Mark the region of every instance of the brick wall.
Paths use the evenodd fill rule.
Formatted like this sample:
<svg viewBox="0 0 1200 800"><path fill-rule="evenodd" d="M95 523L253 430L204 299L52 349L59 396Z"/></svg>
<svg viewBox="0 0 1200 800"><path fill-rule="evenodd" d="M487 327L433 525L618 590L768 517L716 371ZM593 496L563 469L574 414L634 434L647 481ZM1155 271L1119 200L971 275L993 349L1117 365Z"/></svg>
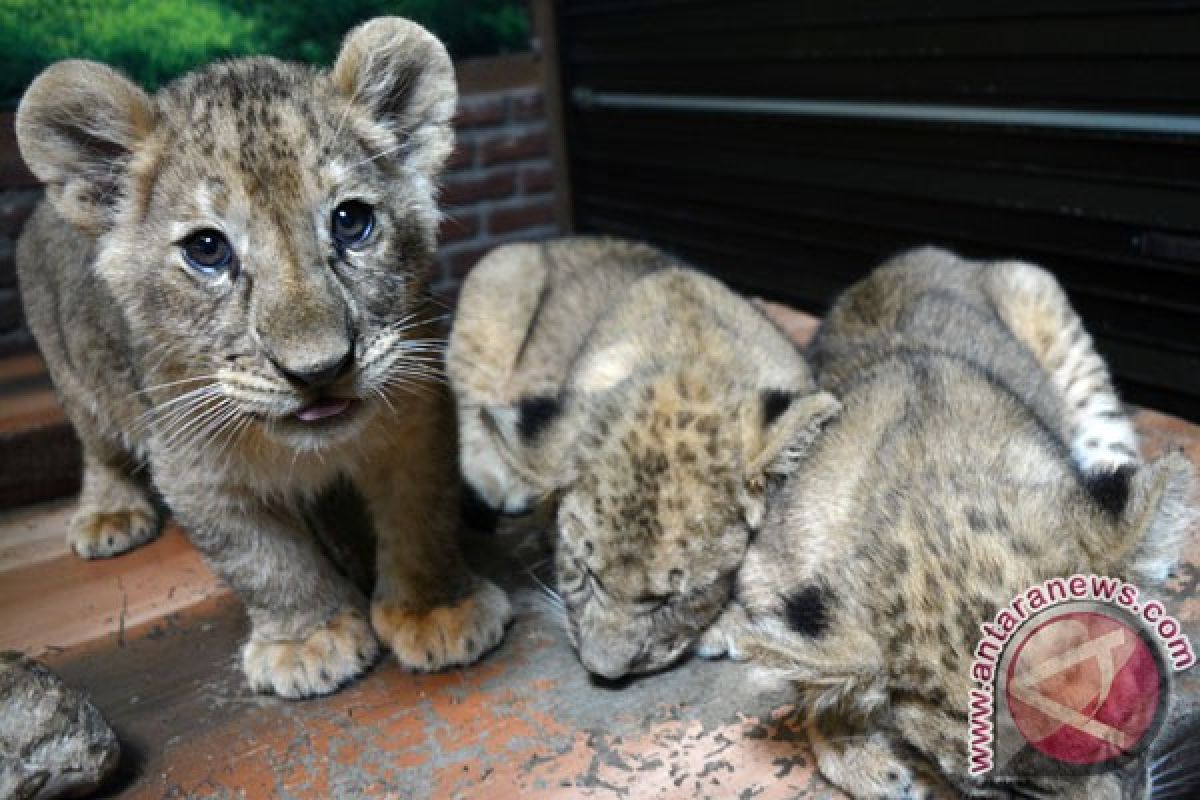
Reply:
<svg viewBox="0 0 1200 800"><path fill-rule="evenodd" d="M14 253L16 237L29 214L42 195L37 182L24 166L17 152L11 114L0 114L0 357L33 348L32 338L25 326L15 283Z"/></svg>
<svg viewBox="0 0 1200 800"><path fill-rule="evenodd" d="M543 238L555 234L554 193L542 88L534 85L466 95L461 99L456 127L458 142L442 182L441 205L444 214L439 259L442 271L438 291L452 297L466 272L484 252L503 242Z"/></svg>
<svg viewBox="0 0 1200 800"><path fill-rule="evenodd" d="M444 213L435 289L447 301L452 303L463 276L485 251L500 243L546 237L554 234L554 196L542 91L531 57L520 56L470 62L459 74L464 87L456 123L458 144L444 175L441 202ZM24 222L42 195L37 182L24 166L16 149L11 112L0 114L0 357L30 350L34 344L25 326L15 283L14 244Z"/></svg>

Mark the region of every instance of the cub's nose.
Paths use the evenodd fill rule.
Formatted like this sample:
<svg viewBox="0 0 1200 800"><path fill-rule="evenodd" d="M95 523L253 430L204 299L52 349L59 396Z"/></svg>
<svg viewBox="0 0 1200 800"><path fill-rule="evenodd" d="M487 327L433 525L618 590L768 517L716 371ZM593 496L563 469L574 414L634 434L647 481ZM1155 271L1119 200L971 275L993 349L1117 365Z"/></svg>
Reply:
<svg viewBox="0 0 1200 800"><path fill-rule="evenodd" d="M353 361L353 347L351 346L344 354L324 361L298 367L288 366L272 359L278 369L290 380L298 385L310 388L320 388L333 382L346 373Z"/></svg>

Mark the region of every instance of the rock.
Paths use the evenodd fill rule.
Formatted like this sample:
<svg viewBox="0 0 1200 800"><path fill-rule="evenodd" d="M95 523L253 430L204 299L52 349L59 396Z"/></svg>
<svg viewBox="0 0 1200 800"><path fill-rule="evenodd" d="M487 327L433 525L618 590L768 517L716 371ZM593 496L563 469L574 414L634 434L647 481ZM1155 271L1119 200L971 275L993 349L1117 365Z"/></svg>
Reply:
<svg viewBox="0 0 1200 800"><path fill-rule="evenodd" d="M69 688L47 668L19 653L3 651L0 655L0 800L46 800L50 798L82 796L98 787L118 764L119 745L113 732L100 713L82 692Z"/></svg>

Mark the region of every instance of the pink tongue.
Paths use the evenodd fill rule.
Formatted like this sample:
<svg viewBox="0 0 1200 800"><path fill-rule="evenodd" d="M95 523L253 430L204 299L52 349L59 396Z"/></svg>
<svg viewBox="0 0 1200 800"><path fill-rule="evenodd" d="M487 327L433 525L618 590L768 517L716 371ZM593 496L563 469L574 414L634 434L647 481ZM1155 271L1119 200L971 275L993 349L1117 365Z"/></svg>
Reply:
<svg viewBox="0 0 1200 800"><path fill-rule="evenodd" d="M295 416L299 419L306 422L316 421L335 416L347 410L351 404L351 399L334 398L318 402L299 410Z"/></svg>

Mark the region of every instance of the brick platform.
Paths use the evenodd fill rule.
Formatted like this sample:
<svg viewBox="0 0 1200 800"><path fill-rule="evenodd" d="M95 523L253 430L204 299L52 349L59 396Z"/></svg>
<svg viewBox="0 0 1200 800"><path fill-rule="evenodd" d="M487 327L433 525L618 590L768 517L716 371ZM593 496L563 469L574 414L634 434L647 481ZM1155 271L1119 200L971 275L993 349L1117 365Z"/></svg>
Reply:
<svg viewBox="0 0 1200 800"><path fill-rule="evenodd" d="M331 797L533 799L751 797L761 800L839 796L814 773L810 754L790 713L787 693L759 693L740 664L692 660L675 669L610 688L589 682L555 616L541 600L535 573L545 580L545 538L532 529L467 541L475 566L509 589L518 617L501 647L472 669L420 676L405 673L385 659L357 683L328 698L294 702L249 693L235 667L234 653L247 630L243 613L175 528L155 543L113 560L85 563L66 553L61 532L72 505L66 502L0 516L0 649L16 648L47 659L70 684L86 689L119 733L124 749L120 776L105 796L128 798L326 798ZM1185 564L1162 598L1195 642L1200 640L1200 526L1192 532ZM1200 428L1177 418L1140 410L1135 421L1147 456L1178 445L1200 466ZM1175 714L1200 709L1200 676L1195 668L1177 682ZM815 320L767 303L766 309L799 341L809 337Z"/></svg>

